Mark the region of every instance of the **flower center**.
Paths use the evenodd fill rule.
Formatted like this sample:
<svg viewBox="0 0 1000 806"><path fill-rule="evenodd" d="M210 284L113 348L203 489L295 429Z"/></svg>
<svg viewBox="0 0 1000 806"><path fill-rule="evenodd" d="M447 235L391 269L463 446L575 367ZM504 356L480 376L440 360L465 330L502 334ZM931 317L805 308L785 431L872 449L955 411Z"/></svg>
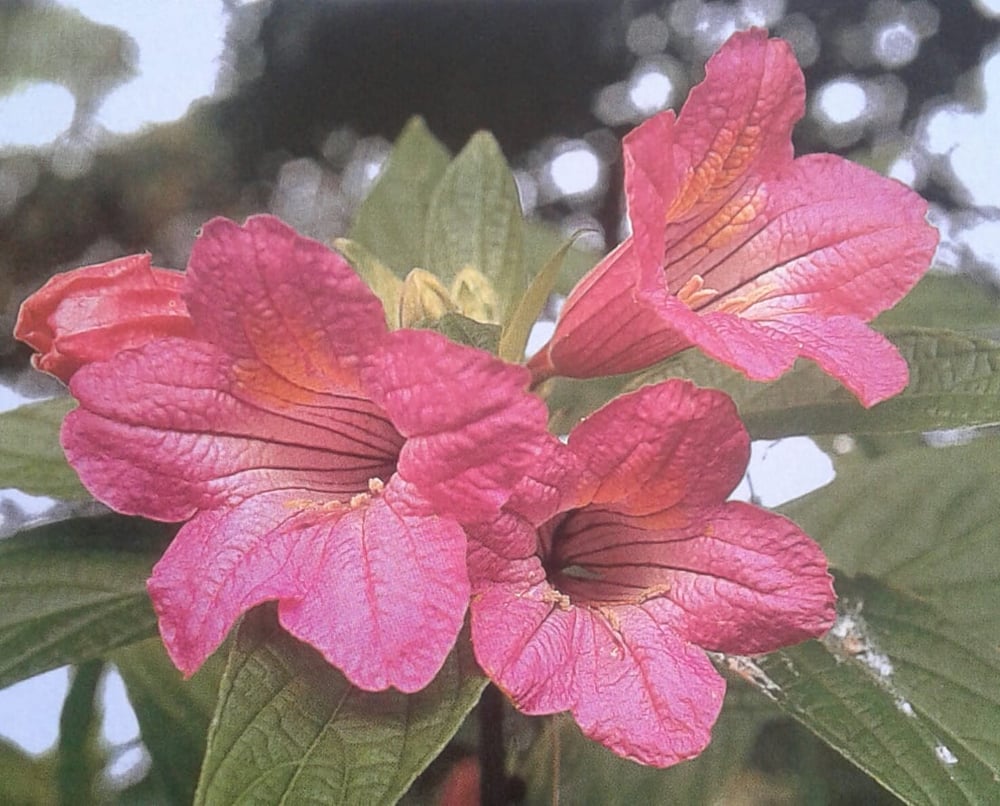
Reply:
<svg viewBox="0 0 1000 806"><path fill-rule="evenodd" d="M655 556L662 553L663 545L656 539L657 533L646 530L631 522L629 516L588 507L561 514L542 526L539 531L540 554L548 582L572 604L595 607L620 604L637 604L665 594L670 588L670 568Z"/></svg>

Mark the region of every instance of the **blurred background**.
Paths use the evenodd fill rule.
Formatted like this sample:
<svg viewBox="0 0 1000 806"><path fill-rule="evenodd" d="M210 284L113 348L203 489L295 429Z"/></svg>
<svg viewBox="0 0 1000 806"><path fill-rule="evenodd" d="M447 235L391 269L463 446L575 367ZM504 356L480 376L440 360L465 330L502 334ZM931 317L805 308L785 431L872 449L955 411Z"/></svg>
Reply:
<svg viewBox="0 0 1000 806"><path fill-rule="evenodd" d="M57 383L27 369L28 350L9 336L19 303L57 271L148 249L156 265L182 268L199 225L210 216L273 212L306 234L325 241L344 234L406 120L417 113L452 151L480 128L494 132L514 169L525 212L569 232L588 228L581 244L600 254L624 237L620 139L634 125L661 109L680 106L711 53L735 30L759 25L790 41L806 74L809 108L795 135L797 153L836 151L906 183L928 197L942 240L934 270L965 273L996 297L1000 279L1000 0L632 0L497 0L490 2L387 0L183 0L139 4L125 0L0 0L0 410L57 392ZM755 445L755 494L773 506L831 478L820 451L784 445ZM24 690L0 700L0 732L39 754L53 742L67 672L52 672L26 718ZM121 684L105 679L107 724L122 776L135 776L143 755ZM8 491L0 500L0 531L9 531L52 504ZM762 469L768 462L802 464L801 489L769 490Z"/></svg>

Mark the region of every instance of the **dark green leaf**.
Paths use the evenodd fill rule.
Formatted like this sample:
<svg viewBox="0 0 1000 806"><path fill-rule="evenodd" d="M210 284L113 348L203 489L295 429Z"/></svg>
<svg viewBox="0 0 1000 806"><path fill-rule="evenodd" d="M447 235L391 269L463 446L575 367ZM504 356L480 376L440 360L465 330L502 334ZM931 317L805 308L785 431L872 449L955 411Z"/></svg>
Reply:
<svg viewBox="0 0 1000 806"><path fill-rule="evenodd" d="M507 361L518 362L522 360L531 329L541 313L552 291L566 256L572 244L572 240L566 240L549 258L540 271L536 273L503 330L499 347L499 357Z"/></svg>
<svg viewBox="0 0 1000 806"><path fill-rule="evenodd" d="M165 548L168 531L161 525L115 515L74 519L27 530L0 542L0 687L59 666L102 656L111 649L152 636L156 631L156 621L144 586L151 569Z"/></svg>
<svg viewBox="0 0 1000 806"><path fill-rule="evenodd" d="M684 804L690 806L718 804L722 795L734 788L734 776L742 770L748 753L760 728L780 712L755 692L732 685L708 748L697 758L668 769L646 767L621 758L583 735L569 716L561 715L549 720L519 771L528 784L528 803L553 803L552 783L558 774L560 803L605 806L643 804Z"/></svg>
<svg viewBox="0 0 1000 806"><path fill-rule="evenodd" d="M860 406L850 393L812 367L764 390L754 398L745 415L752 434L766 438L798 434L855 432L860 433L893 433L973 426L1000 422L1000 343L948 331L908 330L888 334L910 366L910 383L904 392L867 410Z"/></svg>
<svg viewBox="0 0 1000 806"><path fill-rule="evenodd" d="M222 653L215 653L192 678L185 681L169 659L160 640L156 637L117 651L109 657L115 664L123 680L141 730L141 735L152 760L151 774L157 778L158 791L172 803L187 804L192 802L206 746L206 738L217 695L224 657Z"/></svg>
<svg viewBox="0 0 1000 806"><path fill-rule="evenodd" d="M959 624L982 635L984 640L1000 646L1000 613L997 608L997 593L1000 589L1000 521L997 503L1000 499L1000 441L985 436L968 445L945 448L924 447L901 450L873 460L838 461L837 477L831 484L781 508L822 545L832 564L848 575L872 575L931 604Z"/></svg>
<svg viewBox="0 0 1000 806"><path fill-rule="evenodd" d="M692 350L642 373L632 385L642 385L673 376L687 377L700 385L718 387L733 397L753 438L776 438L795 435L850 433L903 433L1000 423L1000 343L951 331L911 329L887 333L910 365L910 383L904 392L867 410L838 381L826 375L814 364L803 362L776 382L768 384L754 382Z"/></svg>
<svg viewBox="0 0 1000 806"><path fill-rule="evenodd" d="M838 579L838 622L823 643L813 642L779 652L760 662L758 685L784 708L894 792L912 803L989 803L1000 779L1000 686L1000 616L996 604L1000 581L1000 523L996 516L1000 487L1000 453L995 440L984 438L962 447L902 449L873 460L858 457L838 463L838 477L832 484L784 508L824 546L832 561L851 575Z"/></svg>
<svg viewBox="0 0 1000 806"><path fill-rule="evenodd" d="M444 173L450 158L449 152L429 131L421 118L412 118L400 134L382 174L360 208L349 234L350 239L360 242L402 279L412 268L420 266L425 254L425 223L432 193Z"/></svg>
<svg viewBox="0 0 1000 806"><path fill-rule="evenodd" d="M983 644L941 615L935 608L870 578L840 582L840 619L823 643L811 642L769 655L759 662L759 685L782 707L905 801L916 804L989 803L996 792L1000 774L1000 746L996 740L1000 713L1000 666L995 645Z"/></svg>
<svg viewBox="0 0 1000 806"><path fill-rule="evenodd" d="M406 695L393 691L370 693L354 688L312 648L295 640L278 627L273 607L264 607L249 613L239 626L223 681L196 801L200 804L322 804L379 804L395 802L455 732L477 700L485 683L475 664L467 637L463 637L434 681L417 694Z"/></svg>
<svg viewBox="0 0 1000 806"><path fill-rule="evenodd" d="M484 131L473 136L465 147L449 165L435 190L427 216L424 268L436 274L445 286L450 286L460 270L470 267L484 276L494 285L500 304L500 322L507 322L527 285L523 261L522 238L522 218L518 194L513 177L496 140Z"/></svg>
<svg viewBox="0 0 1000 806"><path fill-rule="evenodd" d="M87 499L89 495L80 482L75 472L67 463L59 441L59 431L63 418L76 404L72 398L62 397L37 403L27 404L0 415L0 487L13 487L33 495L43 495L70 500Z"/></svg>
<svg viewBox="0 0 1000 806"><path fill-rule="evenodd" d="M31 756L13 744L0 737L0 803L22 806L51 806L58 803L53 760L49 757L36 758Z"/></svg>
<svg viewBox="0 0 1000 806"><path fill-rule="evenodd" d="M457 343L474 347L496 354L500 338L500 326L479 322L457 313L448 313L432 323L418 323L418 326L425 326L446 336Z"/></svg>
<svg viewBox="0 0 1000 806"><path fill-rule="evenodd" d="M529 270L533 267L542 265L566 240L567 236L554 225L544 221L528 220L523 223L522 236L523 234L525 266ZM558 294L567 295L576 284L602 257L601 253L574 245L568 250L561 270L556 280L554 289Z"/></svg>
<svg viewBox="0 0 1000 806"><path fill-rule="evenodd" d="M995 288L982 284L963 276L927 274L896 306L878 317L875 323L880 330L909 327L937 328L975 331L978 335L1000 340L1000 298Z"/></svg>

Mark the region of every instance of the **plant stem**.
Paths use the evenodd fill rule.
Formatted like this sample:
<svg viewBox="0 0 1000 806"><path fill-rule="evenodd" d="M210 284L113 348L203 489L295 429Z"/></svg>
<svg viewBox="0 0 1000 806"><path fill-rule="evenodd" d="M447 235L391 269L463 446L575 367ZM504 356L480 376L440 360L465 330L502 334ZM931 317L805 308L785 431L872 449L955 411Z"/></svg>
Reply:
<svg viewBox="0 0 1000 806"><path fill-rule="evenodd" d="M505 762L505 754L503 724L503 695L493 684L489 684L483 692L478 708L479 726L480 794L480 806L507 806L509 801Z"/></svg>

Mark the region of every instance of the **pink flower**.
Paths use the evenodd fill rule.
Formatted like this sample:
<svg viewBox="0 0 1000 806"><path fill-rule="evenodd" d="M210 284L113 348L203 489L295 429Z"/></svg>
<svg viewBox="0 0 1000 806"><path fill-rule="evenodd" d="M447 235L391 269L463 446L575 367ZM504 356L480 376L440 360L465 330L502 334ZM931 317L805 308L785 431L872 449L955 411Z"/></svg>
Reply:
<svg viewBox="0 0 1000 806"><path fill-rule="evenodd" d="M32 356L33 366L66 382L79 367L91 362L107 359L122 349L139 346L155 338L170 336L191 336L192 326L181 296L183 273L152 267L149 254L121 258L55 276L22 305L13 334L39 352Z"/></svg>
<svg viewBox="0 0 1000 806"><path fill-rule="evenodd" d="M239 615L265 600L277 600L280 621L288 631L317 648L355 684L366 689L420 690L437 673L461 626L469 595L463 523L490 517L504 504L545 434L545 406L526 392L529 372L426 331L387 331L380 302L341 258L271 217L259 216L241 226L220 218L207 223L193 249L182 292L192 323L191 338L158 338L76 370L69 385L80 406L66 418L61 436L67 456L92 494L120 512L166 521L186 521L154 571L148 586L168 652L181 670L190 675L216 647Z"/></svg>
<svg viewBox="0 0 1000 806"><path fill-rule="evenodd" d="M749 440L730 399L719 391L699 389L684 381L670 381L618 398L581 423L570 435L567 447L550 443L548 456L524 480L498 519L470 530L472 636L479 664L524 713L543 714L571 710L584 733L625 757L663 767L694 756L706 746L726 688L703 650L742 654L762 653L823 634L834 619L834 595L822 550L790 521L747 504L725 500L742 477L749 457Z"/></svg>
<svg viewBox="0 0 1000 806"><path fill-rule="evenodd" d="M774 380L791 367L798 355L814 360L868 406L902 391L909 379L906 363L887 339L864 324L897 302L927 270L937 242L937 232L925 222L926 202L904 186L836 156L820 154L793 159L791 129L804 112L804 79L789 46L759 30L735 34L706 65L706 79L693 89L678 119L669 110L643 123L624 139L625 187L633 235L602 261L569 295L550 343L529 363L538 379L554 375L593 377L637 370L692 346L758 380Z"/></svg>

